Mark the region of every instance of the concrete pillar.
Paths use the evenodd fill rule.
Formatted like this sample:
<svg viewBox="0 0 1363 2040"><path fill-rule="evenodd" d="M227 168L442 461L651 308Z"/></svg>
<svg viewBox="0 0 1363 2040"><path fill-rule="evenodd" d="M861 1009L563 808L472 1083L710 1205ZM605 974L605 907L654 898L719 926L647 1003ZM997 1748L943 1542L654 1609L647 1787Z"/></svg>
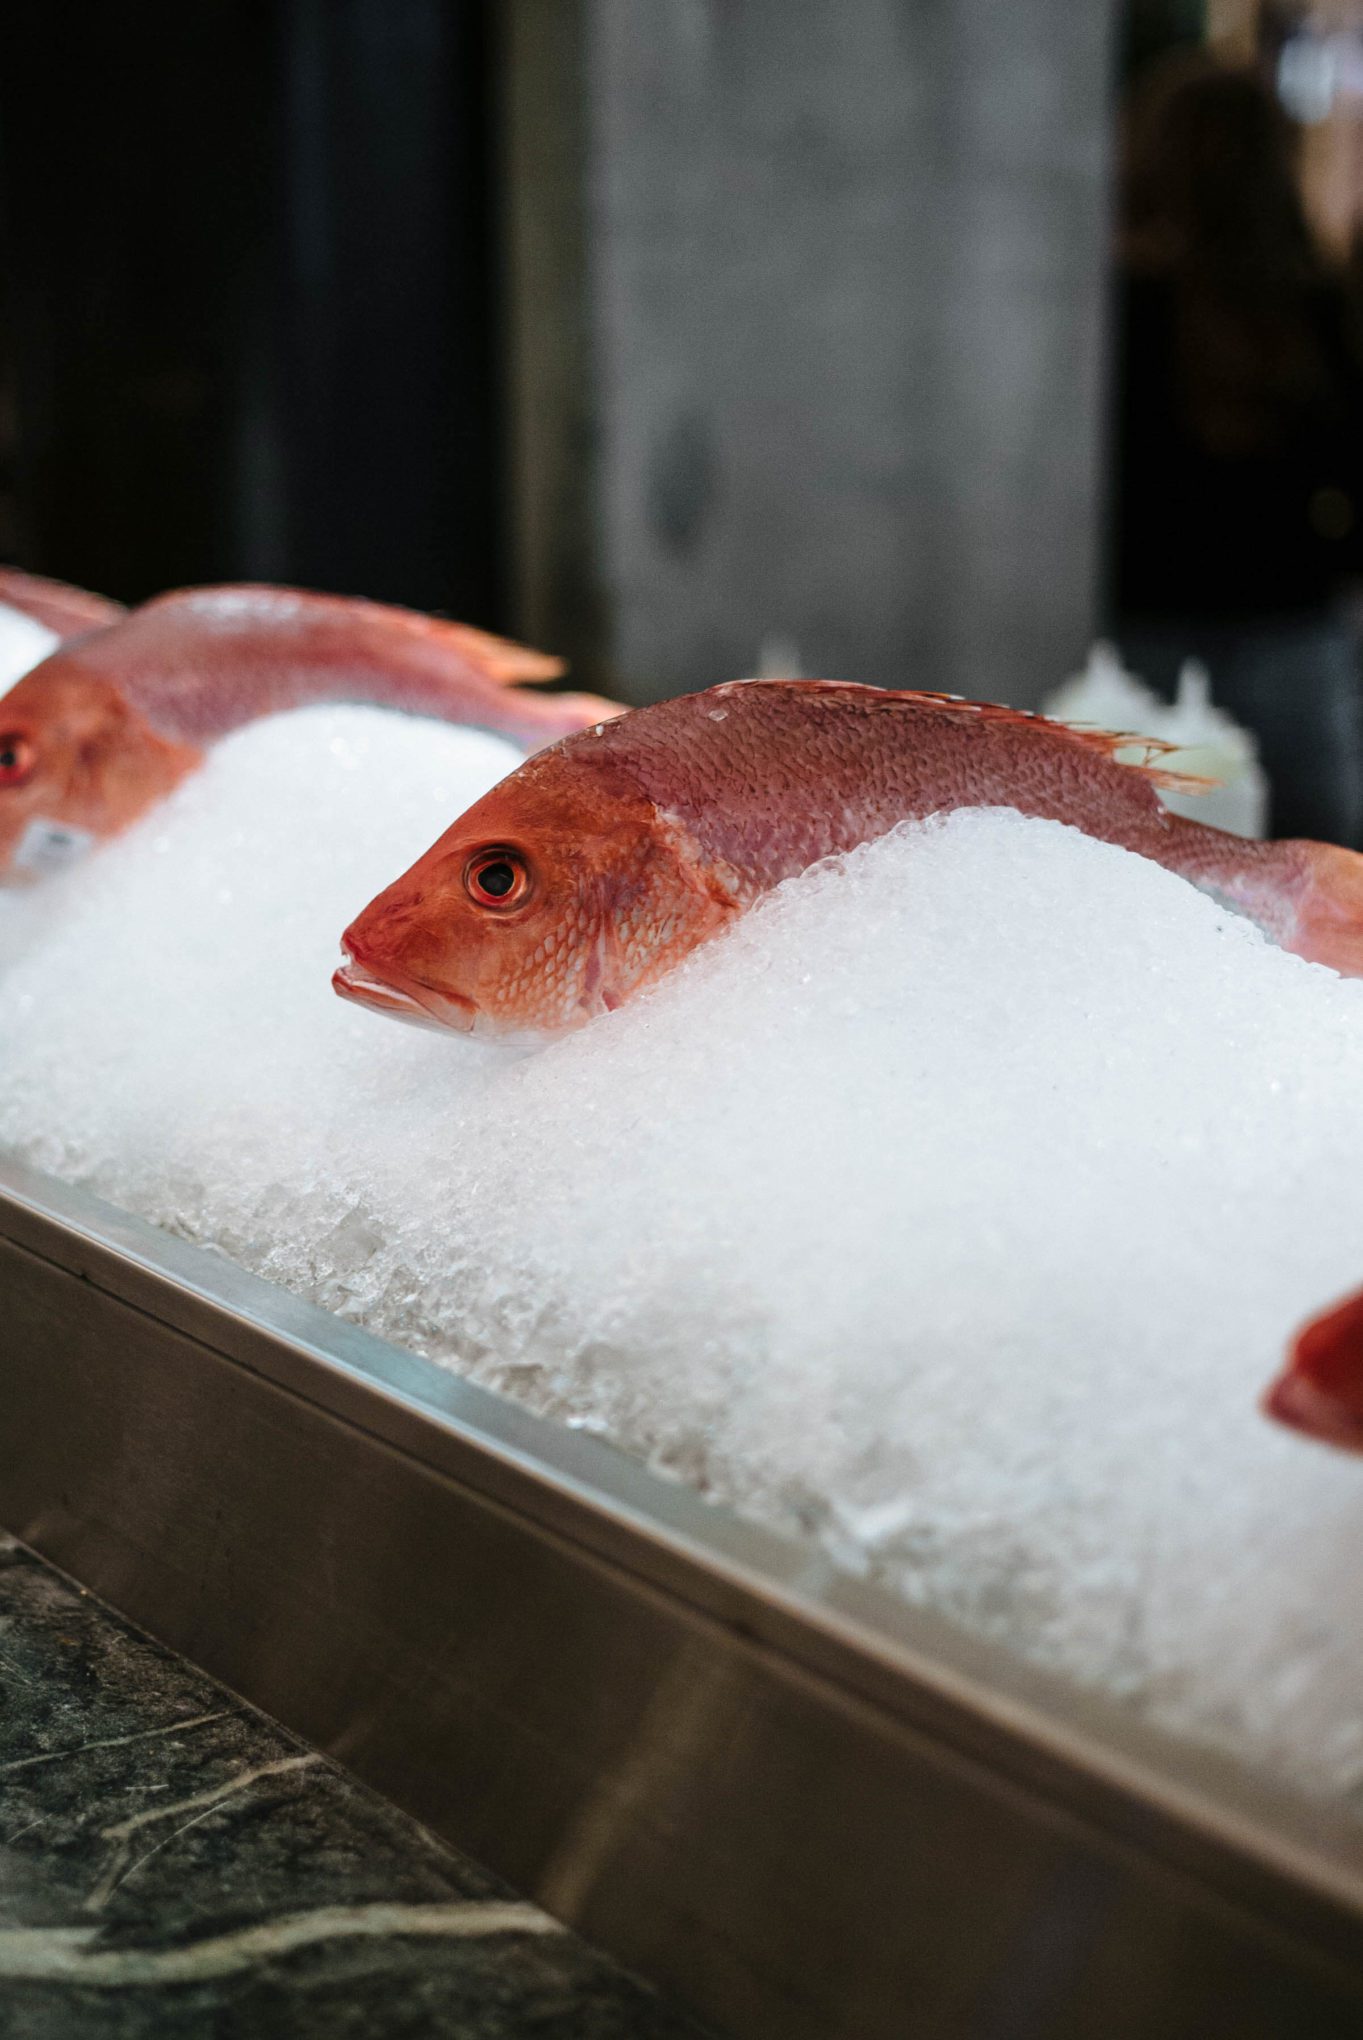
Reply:
<svg viewBox="0 0 1363 2040"><path fill-rule="evenodd" d="M1112 0L637 0L517 0L510 52L522 629L572 656L580 672L644 700L753 671L764 639L792 641L807 672L1031 702L1079 657L1093 628L1098 552Z"/></svg>

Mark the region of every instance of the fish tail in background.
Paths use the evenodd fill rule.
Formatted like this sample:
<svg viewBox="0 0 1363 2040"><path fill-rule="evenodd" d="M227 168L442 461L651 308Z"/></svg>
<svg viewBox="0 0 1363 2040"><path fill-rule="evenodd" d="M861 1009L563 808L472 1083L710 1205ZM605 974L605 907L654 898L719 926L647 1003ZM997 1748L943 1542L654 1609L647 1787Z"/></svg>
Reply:
<svg viewBox="0 0 1363 2040"><path fill-rule="evenodd" d="M335 617L320 608L329 598L309 597L305 621L315 623L318 652L317 683L305 699L352 699L483 727L535 749L621 712L620 705L594 695L537 691L564 674L565 661L471 626L357 600L347 600L339 625L349 635L339 650L331 646ZM298 658L281 641L280 657ZM301 685L309 662L298 660Z"/></svg>
<svg viewBox="0 0 1363 2040"><path fill-rule="evenodd" d="M1267 1414L1283 1424L1319 1440L1354 1451L1363 1451L1363 1291L1359 1291L1309 1322L1296 1337L1287 1367L1265 1394L1262 1406Z"/></svg>
<svg viewBox="0 0 1363 2040"><path fill-rule="evenodd" d="M338 622L331 617L305 617L303 630L268 640L261 653L276 668L266 684L270 698L241 717L328 701L365 703L492 731L532 750L621 712L619 705L591 695L542 691L543 684L563 674L565 662L463 625L353 601Z"/></svg>
<svg viewBox="0 0 1363 2040"><path fill-rule="evenodd" d="M575 732L618 717L625 712L624 705L596 695L564 692L533 694L518 687L503 691L492 710L497 719L483 725L522 744L527 749L536 750Z"/></svg>
<svg viewBox="0 0 1363 2040"><path fill-rule="evenodd" d="M470 663L492 682L504 686L545 684L561 677L566 670L566 662L557 656L540 652L511 640L445 618L433 617L428 620L446 646L462 650Z"/></svg>
<svg viewBox="0 0 1363 2040"><path fill-rule="evenodd" d="M1307 960L1325 964L1346 976L1363 976L1363 855L1343 847L1297 839L1276 844L1285 873L1292 872L1289 889L1293 910L1293 926L1285 945Z"/></svg>
<svg viewBox="0 0 1363 2040"><path fill-rule="evenodd" d="M593 695L537 691L565 673L565 661L466 625L362 601L349 601L342 622L351 637L339 654L329 654L327 639L333 624L317 615L322 657L318 686L306 699L352 699L481 727L535 749L621 712L620 705ZM324 665L329 655L333 662L330 675ZM328 599L311 597L312 605Z"/></svg>
<svg viewBox="0 0 1363 2040"><path fill-rule="evenodd" d="M1133 844L1252 919L1282 948L1348 976L1363 976L1363 855L1343 847L1300 839L1259 842L1237 837L1179 817L1168 817L1166 844L1149 847Z"/></svg>
<svg viewBox="0 0 1363 2040"><path fill-rule="evenodd" d="M615 711L610 705L524 691L563 672L562 661L468 626L367 600L263 586L239 585L177 591L140 607L109 633L72 650L82 668L97 669L166 737L202 745L262 716L323 702L367 703L491 730L538 746Z"/></svg>

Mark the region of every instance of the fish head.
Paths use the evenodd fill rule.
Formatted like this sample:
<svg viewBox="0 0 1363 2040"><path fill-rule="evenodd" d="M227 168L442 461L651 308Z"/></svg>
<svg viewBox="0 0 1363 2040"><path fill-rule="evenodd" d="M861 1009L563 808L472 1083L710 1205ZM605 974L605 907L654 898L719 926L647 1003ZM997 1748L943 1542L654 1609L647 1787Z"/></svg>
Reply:
<svg viewBox="0 0 1363 2040"><path fill-rule="evenodd" d="M528 761L464 814L411 869L372 902L342 937L346 961L332 980L337 993L401 1018L508 1041L541 1039L571 1029L615 1008L719 929L741 904L738 881L702 860L685 829L664 814L622 773L580 755L585 738L571 739Z"/></svg>
<svg viewBox="0 0 1363 2040"><path fill-rule="evenodd" d="M81 672L72 655L59 651L28 673L0 701L0 882L22 882L43 875L129 825L200 762L201 753L160 736L107 678Z"/></svg>

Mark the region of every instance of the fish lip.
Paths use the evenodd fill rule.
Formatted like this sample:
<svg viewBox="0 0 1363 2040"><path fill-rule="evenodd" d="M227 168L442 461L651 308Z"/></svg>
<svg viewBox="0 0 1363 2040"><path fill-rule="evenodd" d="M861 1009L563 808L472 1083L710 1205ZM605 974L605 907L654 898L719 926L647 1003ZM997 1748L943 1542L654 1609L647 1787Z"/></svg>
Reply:
<svg viewBox="0 0 1363 2040"><path fill-rule="evenodd" d="M456 994L441 994L410 979L405 986L375 975L350 952L332 977L332 989L338 996L408 1023L447 1032L472 1033L477 1019L473 1002Z"/></svg>

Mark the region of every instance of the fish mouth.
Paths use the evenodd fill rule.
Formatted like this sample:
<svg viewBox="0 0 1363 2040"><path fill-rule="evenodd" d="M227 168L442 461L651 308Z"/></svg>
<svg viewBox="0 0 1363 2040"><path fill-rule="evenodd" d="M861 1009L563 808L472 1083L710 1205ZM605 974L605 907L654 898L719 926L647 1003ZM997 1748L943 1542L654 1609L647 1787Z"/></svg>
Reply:
<svg viewBox="0 0 1363 2040"><path fill-rule="evenodd" d="M443 994L412 979L401 985L377 976L356 959L348 944L346 958L332 976L332 989L341 997L414 1025L446 1032L472 1033L477 1017L473 1002L456 994Z"/></svg>

